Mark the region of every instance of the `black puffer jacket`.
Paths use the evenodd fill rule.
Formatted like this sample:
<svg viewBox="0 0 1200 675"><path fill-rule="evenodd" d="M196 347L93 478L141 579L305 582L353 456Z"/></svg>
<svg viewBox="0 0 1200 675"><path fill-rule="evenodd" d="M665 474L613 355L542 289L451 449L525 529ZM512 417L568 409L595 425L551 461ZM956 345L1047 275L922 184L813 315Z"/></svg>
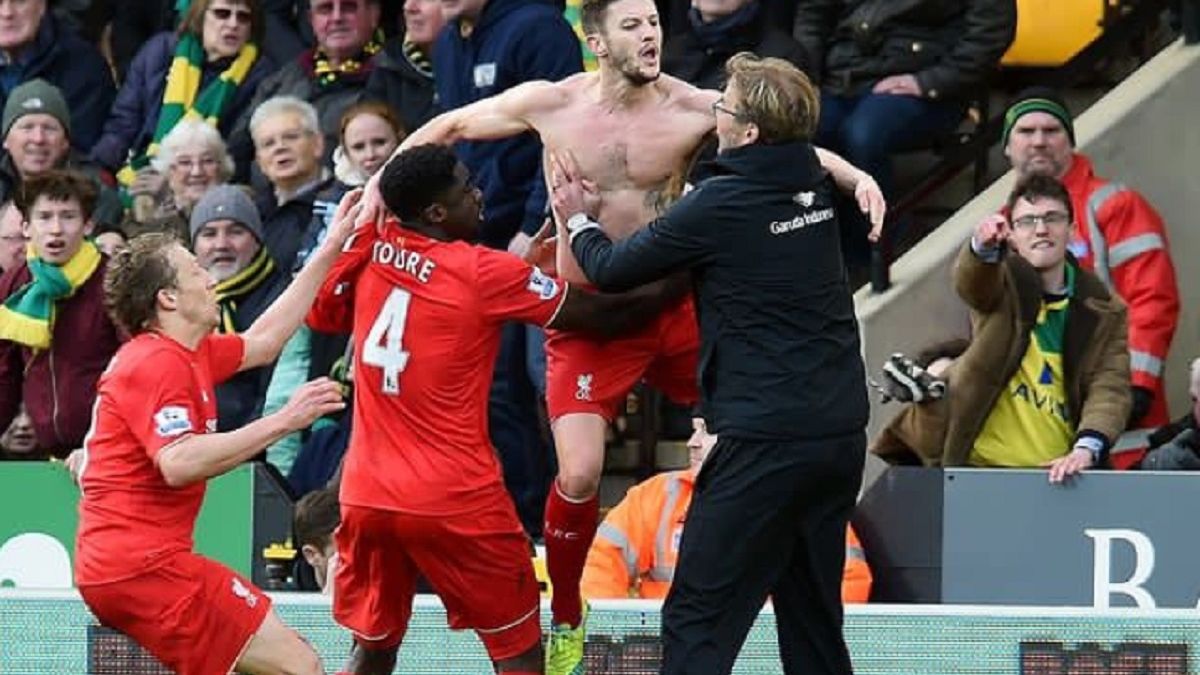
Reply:
<svg viewBox="0 0 1200 675"><path fill-rule="evenodd" d="M960 97L985 81L1014 37L1016 22L1015 0L809 0L797 6L795 36L804 46L823 90L834 94L855 95L865 93L878 79L895 74L915 74L925 95L934 99Z"/></svg>

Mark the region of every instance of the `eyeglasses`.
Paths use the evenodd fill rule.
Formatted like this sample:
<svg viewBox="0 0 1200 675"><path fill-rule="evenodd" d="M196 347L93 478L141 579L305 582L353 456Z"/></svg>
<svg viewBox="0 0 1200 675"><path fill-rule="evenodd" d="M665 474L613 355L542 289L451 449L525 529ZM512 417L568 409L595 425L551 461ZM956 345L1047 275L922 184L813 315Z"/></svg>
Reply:
<svg viewBox="0 0 1200 675"><path fill-rule="evenodd" d="M14 235L0 235L0 240L6 244L24 244L28 242L28 238L20 234Z"/></svg>
<svg viewBox="0 0 1200 675"><path fill-rule="evenodd" d="M1070 219L1067 213L1062 211L1051 211L1038 215L1028 215L1012 220L1013 229L1028 230L1034 229L1040 224L1044 224L1048 227L1064 227L1069 223Z"/></svg>
<svg viewBox="0 0 1200 675"><path fill-rule="evenodd" d="M225 21L230 20L231 16L235 18L237 23L243 25L247 25L251 23L252 15L250 11L246 10L235 10L228 8L210 8L208 10L217 21Z"/></svg>
<svg viewBox="0 0 1200 675"><path fill-rule="evenodd" d="M740 121L748 121L748 118L745 114L725 107L723 98L713 102L711 106L714 116L719 112L723 112Z"/></svg>
<svg viewBox="0 0 1200 675"><path fill-rule="evenodd" d="M255 141L256 147L261 150L269 150L281 143L287 146L292 146L298 143L302 140L312 135L312 132L304 129L293 129L270 137L260 138Z"/></svg>

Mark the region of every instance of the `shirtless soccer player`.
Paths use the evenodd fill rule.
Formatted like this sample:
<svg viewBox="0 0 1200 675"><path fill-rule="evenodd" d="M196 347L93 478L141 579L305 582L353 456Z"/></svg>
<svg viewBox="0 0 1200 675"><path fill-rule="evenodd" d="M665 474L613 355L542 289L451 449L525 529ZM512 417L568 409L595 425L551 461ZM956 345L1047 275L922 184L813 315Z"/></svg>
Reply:
<svg viewBox="0 0 1200 675"><path fill-rule="evenodd" d="M356 646L350 669L357 675L391 673L408 624L417 575L423 575L444 602L451 627L475 629L499 673L542 673L539 591L530 556L530 545L509 496L487 430L487 397L503 323L521 321L560 329L593 330L602 338L650 320L670 299L671 288L648 288L623 296L596 295L555 280L511 254L472 244L479 231L482 193L471 185L467 170L446 146L426 145L407 150L388 164L379 180L386 206L404 222L362 228L336 262L309 316L309 324L320 331L354 331L354 420L340 485L342 520L335 536L339 563L334 578L334 618L354 633Z"/></svg>
<svg viewBox="0 0 1200 675"><path fill-rule="evenodd" d="M661 32L653 0L584 0L583 21L588 43L599 59L599 72L577 75L557 83L530 82L438 117L405 139L401 149L419 144L496 139L531 131L538 133L546 147L573 155L582 175L594 180L601 197L600 221L613 239L622 239L659 216L704 140L716 129L713 108L721 93L702 90L660 72ZM552 631L547 654L547 670L553 675L582 672L583 608L577 588L598 518L597 490L603 462L605 430L629 390L644 377L673 399L688 404L697 398L695 380L698 339L693 305L689 297L666 311L635 335L601 344L580 335L552 332L547 337L547 398L559 460L559 475L547 501L545 529L548 569L554 589ZM877 226L882 219L883 199L874 181L832 153L821 153L821 160L843 190L852 191ZM566 246L558 247L558 271L566 280L586 282Z"/></svg>
<svg viewBox="0 0 1200 675"><path fill-rule="evenodd" d="M273 362L292 333L298 328L321 282L352 228L355 214L342 207L327 240L281 296L241 335L214 334L220 315L213 281L184 247L168 235L148 234L135 239L112 259L105 283L105 302L117 324L134 337L117 351L102 377L77 476L82 492L76 552L76 583L86 604L101 622L130 636L175 672L187 675L223 673L316 675L324 672L314 651L272 612L270 597L224 565L194 554L192 536L208 479L230 470L287 434L307 427L318 417L345 407L337 384L325 378L302 385L281 410L238 429L216 434L217 406L214 387L238 372Z"/></svg>

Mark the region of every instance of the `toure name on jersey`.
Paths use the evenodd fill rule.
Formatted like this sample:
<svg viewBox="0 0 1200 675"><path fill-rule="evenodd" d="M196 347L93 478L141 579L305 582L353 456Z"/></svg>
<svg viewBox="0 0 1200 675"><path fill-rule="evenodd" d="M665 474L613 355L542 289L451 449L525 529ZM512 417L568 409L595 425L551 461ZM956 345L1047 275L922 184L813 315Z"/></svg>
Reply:
<svg viewBox="0 0 1200 675"><path fill-rule="evenodd" d="M436 267L436 263L415 252L401 248L389 242L374 242L372 254L372 262L377 264L390 266L399 271L404 272L414 277L422 283L428 283L432 274Z"/></svg>

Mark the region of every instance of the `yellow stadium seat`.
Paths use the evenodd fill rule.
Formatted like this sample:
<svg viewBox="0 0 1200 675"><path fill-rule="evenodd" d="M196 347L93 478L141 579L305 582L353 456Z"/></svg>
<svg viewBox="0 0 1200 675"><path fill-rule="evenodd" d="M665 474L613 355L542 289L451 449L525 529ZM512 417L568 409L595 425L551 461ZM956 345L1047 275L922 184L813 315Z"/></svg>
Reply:
<svg viewBox="0 0 1200 675"><path fill-rule="evenodd" d="M1062 65L1094 40L1102 33L1105 13L1120 4L1119 0L1017 0L1017 25L1015 39L1001 61L1002 66L1019 67L1052 67Z"/></svg>

